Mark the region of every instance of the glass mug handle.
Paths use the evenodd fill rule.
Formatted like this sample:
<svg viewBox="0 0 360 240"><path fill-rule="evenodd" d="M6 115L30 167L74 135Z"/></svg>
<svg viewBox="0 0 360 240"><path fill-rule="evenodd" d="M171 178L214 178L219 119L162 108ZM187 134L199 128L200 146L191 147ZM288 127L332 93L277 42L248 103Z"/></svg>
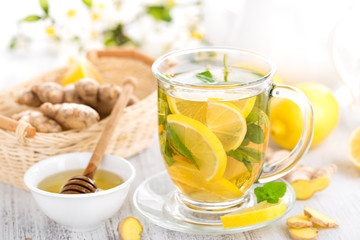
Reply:
<svg viewBox="0 0 360 240"><path fill-rule="evenodd" d="M275 162L270 164L264 163L261 175L257 182L264 183L269 182L277 179L285 175L293 169L297 163L310 147L313 135L314 123L314 115L312 106L309 100L304 93L297 89L286 85L278 84L273 83L273 87L270 92L270 97L274 97L285 98L290 100L297 104L300 108L302 113L303 119L303 126L301 135L299 140L297 144L294 149L290 152L288 156Z"/></svg>

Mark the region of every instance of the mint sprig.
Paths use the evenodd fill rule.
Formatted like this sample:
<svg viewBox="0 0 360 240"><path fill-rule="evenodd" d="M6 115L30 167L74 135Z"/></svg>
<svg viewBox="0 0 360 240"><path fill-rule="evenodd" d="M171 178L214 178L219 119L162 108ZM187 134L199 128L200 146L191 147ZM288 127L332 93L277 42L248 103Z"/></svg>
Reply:
<svg viewBox="0 0 360 240"><path fill-rule="evenodd" d="M232 150L227 153L227 155L233 158L238 161L243 163L249 172L251 173L253 168L252 165L252 163L257 163L261 161L264 157L264 153L260 152L257 150L253 148L243 147L241 146L235 150Z"/></svg>
<svg viewBox="0 0 360 240"><path fill-rule="evenodd" d="M254 192L257 198L257 203L259 203L263 201L267 201L269 203L278 203L280 198L284 196L286 191L286 184L282 182L269 182L260 187L255 188Z"/></svg>

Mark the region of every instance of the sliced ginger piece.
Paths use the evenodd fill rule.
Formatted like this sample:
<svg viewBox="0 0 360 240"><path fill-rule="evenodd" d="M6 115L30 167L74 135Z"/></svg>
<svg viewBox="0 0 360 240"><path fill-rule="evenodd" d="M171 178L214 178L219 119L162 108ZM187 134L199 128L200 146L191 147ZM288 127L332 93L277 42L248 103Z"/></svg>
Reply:
<svg viewBox="0 0 360 240"><path fill-rule="evenodd" d="M318 211L308 207L304 207L304 215L310 217L310 221L322 227L331 228L340 226L339 225L339 224L324 214Z"/></svg>
<svg viewBox="0 0 360 240"><path fill-rule="evenodd" d="M288 218L287 220L287 224L289 227L296 228L301 228L312 227L313 225L314 224L310 221L310 217L303 215L305 214L300 214L300 215Z"/></svg>
<svg viewBox="0 0 360 240"><path fill-rule="evenodd" d="M139 220L136 218L132 216L131 216L129 217L128 217L119 222L117 230L119 235L119 239L122 240L140 240L143 232L143 227Z"/></svg>
<svg viewBox="0 0 360 240"><path fill-rule="evenodd" d="M301 200L305 200L311 198L315 193L324 189L329 186L331 177L337 170L337 166L334 164L329 165L323 168L318 168L302 166L300 165L291 172L284 177L288 182L290 182L296 194L296 199Z"/></svg>
<svg viewBox="0 0 360 240"><path fill-rule="evenodd" d="M289 228L289 230L290 236L292 240L316 240L318 235L318 230L314 228L308 227L304 228Z"/></svg>

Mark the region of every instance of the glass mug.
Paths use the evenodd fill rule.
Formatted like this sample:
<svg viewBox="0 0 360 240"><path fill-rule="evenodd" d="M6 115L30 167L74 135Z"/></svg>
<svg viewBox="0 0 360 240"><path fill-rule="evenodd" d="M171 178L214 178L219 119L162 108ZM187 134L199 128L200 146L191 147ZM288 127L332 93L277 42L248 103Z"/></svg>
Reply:
<svg viewBox="0 0 360 240"><path fill-rule="evenodd" d="M277 179L291 171L310 146L313 132L313 112L311 104L303 93L292 87L273 83L271 79L275 72L275 67L269 60L259 54L244 50L229 48L209 47L177 51L165 55L156 60L153 66L153 72L158 80L158 102L159 136L161 152L167 171L177 189L177 195L175 199L193 209L206 211L226 209L230 209L235 206L239 206L246 201L250 187L256 182L264 183ZM271 97L287 98L293 101L301 108L303 115L303 128L301 137L297 145L287 157L271 164L265 164L264 159L269 137L269 127L270 101Z"/></svg>

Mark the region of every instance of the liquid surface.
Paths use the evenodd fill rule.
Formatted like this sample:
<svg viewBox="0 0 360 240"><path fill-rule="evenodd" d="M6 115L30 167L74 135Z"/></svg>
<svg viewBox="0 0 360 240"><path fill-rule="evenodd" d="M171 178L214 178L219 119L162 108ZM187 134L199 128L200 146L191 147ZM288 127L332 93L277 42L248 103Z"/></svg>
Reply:
<svg viewBox="0 0 360 240"><path fill-rule="evenodd" d="M82 175L83 169L76 169L74 170L64 171L50 176L44 179L38 184L38 188L42 190L54 193L60 193L61 189L71 177L78 175ZM98 169L95 175L93 180L94 180L98 188L102 190L107 190L117 186L124 182L122 178L118 175L106 170Z"/></svg>
<svg viewBox="0 0 360 240"><path fill-rule="evenodd" d="M269 104L267 91L261 91L253 93L238 91L228 92L225 87L219 87L216 91L204 88L190 92L172 87L167 89L160 82L158 91L159 137L161 151L165 165L172 180L177 187L187 198L200 202L220 202L229 201L242 197L259 176L264 160L265 150L267 146L269 133ZM247 81L259 78L260 74L244 69L236 69L237 73L227 75L228 80L235 82ZM174 75L178 82L191 83L199 83L200 79L195 75L203 70ZM217 69L213 70L210 66L209 70L214 78L224 80L224 71ZM216 164L221 164L223 169L214 170L214 179L208 174L213 170L217 168ZM218 81L211 83L216 85ZM229 93L232 97L227 97Z"/></svg>

